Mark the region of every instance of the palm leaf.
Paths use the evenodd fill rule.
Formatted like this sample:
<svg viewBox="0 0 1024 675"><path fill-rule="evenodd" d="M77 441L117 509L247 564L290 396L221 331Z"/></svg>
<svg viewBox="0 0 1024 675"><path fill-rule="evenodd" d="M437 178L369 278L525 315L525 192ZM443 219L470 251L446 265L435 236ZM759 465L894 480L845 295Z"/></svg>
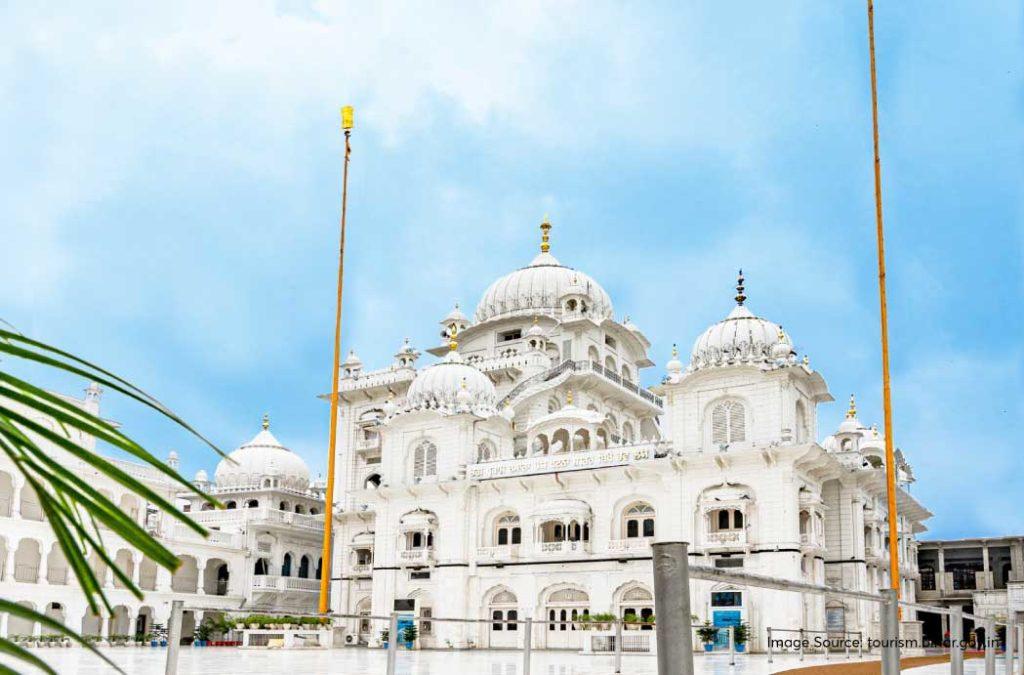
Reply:
<svg viewBox="0 0 1024 675"><path fill-rule="evenodd" d="M71 457L97 472L104 479L117 484L199 534L207 536L207 531L181 511L169 500L113 462L71 440L74 430L125 452L212 505L221 506L216 500L203 492L109 422L60 397L0 369L0 453L5 454L37 494L40 507L92 611L113 610L88 556L94 554L126 589L141 600L143 593L121 569L104 547L104 532L117 536L148 559L172 572L181 564L174 554L92 484L96 481L75 471L68 461ZM223 452L160 402L125 379L65 351L5 329L0 329L0 353L19 359L87 378L122 394L170 419L224 457ZM53 619L1 598L0 610L38 622L89 648L112 666L118 668L80 636ZM51 674L55 672L34 654L8 640L0 640L0 653ZM60 428L55 430L39 419L53 420ZM0 666L0 674L17 672L6 666ZM54 452L54 447L70 456L66 458Z"/></svg>

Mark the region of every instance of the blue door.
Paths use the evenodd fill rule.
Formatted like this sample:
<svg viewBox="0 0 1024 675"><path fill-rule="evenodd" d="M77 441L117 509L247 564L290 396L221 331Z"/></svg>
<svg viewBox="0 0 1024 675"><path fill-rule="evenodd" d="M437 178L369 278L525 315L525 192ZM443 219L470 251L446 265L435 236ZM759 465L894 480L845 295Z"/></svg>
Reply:
<svg viewBox="0 0 1024 675"><path fill-rule="evenodd" d="M720 628L740 625L743 616L739 610L715 610L713 613L713 625ZM719 630L714 645L716 649L728 649L728 630Z"/></svg>

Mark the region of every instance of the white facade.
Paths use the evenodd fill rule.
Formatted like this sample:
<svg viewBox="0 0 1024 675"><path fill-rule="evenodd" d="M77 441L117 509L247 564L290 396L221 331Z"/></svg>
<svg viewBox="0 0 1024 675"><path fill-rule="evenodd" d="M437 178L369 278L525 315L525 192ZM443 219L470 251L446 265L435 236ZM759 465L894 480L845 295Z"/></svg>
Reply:
<svg viewBox="0 0 1024 675"><path fill-rule="evenodd" d="M231 454L233 461L222 460L215 474L223 486L207 481L205 472L199 471L196 482L228 505L228 510L203 510L198 498L180 493L181 487L153 467L113 458L115 464L172 503L177 503L211 531L206 539L47 441L37 437L37 441L131 516L183 561L174 575L150 561L108 530L101 530L105 547L121 571L144 591L145 600L135 598L96 554L89 561L115 609L112 616L93 616L43 514L35 493L5 455L0 455L0 595L43 612L84 634L104 636L146 634L157 623L166 626L174 598L184 600L186 608L182 634L187 637L206 612L228 608L298 610L313 611L317 599L323 502L321 486L309 487L309 473L302 461L272 438L265 422L261 433ZM39 635L40 626L4 614L0 616L0 635ZM99 415L101 390L93 384L83 399L63 398ZM95 438L70 430L73 441L90 451L96 451ZM38 422L63 433L51 419L39 417ZM178 455L171 451L167 464L177 470Z"/></svg>
<svg viewBox="0 0 1024 675"><path fill-rule="evenodd" d="M541 251L528 266L499 278L486 290L471 320L457 307L440 322L444 344L428 351L441 361L418 369L419 354L406 341L389 367L367 372L353 352L343 365L336 483L342 496L334 549L332 603L336 612L381 615L408 609L422 615L495 619L534 617L536 647L578 647L579 635L570 621L585 613L650 614L653 610L650 544L655 541L688 541L693 562L867 590L887 587L886 514L882 438L857 420L853 405L842 427L819 444L816 406L832 399L822 376L797 356L780 326L755 316L746 306L741 277L733 311L696 339L688 365L673 355L661 384L648 390L638 386L640 370L653 366L645 334L628 320L615 320L611 299L594 279L561 263L551 254L545 221ZM753 648L761 648L766 628L824 628L868 631L876 634L877 609L869 604L772 591L720 588L694 583L694 613L723 625L742 618L754 628ZM421 632L422 646L516 645L520 636L501 624L434 623ZM913 599L915 535L930 514L900 489L903 596ZM352 621L347 628L374 644L369 622ZM899 469L902 483L913 479L901 455Z"/></svg>

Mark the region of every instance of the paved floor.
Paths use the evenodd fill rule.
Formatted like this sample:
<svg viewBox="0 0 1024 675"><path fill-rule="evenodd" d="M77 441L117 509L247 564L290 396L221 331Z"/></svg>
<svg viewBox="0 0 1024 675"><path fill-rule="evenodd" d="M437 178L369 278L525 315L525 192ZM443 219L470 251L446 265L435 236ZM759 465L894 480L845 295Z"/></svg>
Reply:
<svg viewBox="0 0 1024 675"><path fill-rule="evenodd" d="M936 664L913 669L915 675L949 675L950 671L950 664ZM984 675L984 659L968 659L964 661L964 675ZM1005 675L1006 670L1005 666L1005 662L1002 655L998 655L996 659L995 670L996 675ZM1016 665L1019 669L1020 665L1019 660Z"/></svg>
<svg viewBox="0 0 1024 675"><path fill-rule="evenodd" d="M316 675L322 673L334 673L346 675L385 675L386 656L383 650L355 648L324 650L245 650L230 648L195 648L183 647L180 654L178 674L183 675L262 675L270 673L290 673L294 675ZM396 675L522 675L522 652L477 650L473 651L403 651L398 654ZM776 656L772 665L764 655L737 655L737 665L729 666L728 654L700 655L695 656L695 675L763 675L793 668L824 663L821 658L808 656L802 664L795 656ZM609 656L586 656L571 652L539 652L533 654L532 675L613 675L615 661ZM105 653L129 675L163 675L167 649L126 647L105 649ZM48 662L62 675L92 675L112 672L108 666L80 648L64 649L40 649L33 652ZM656 675L656 660L649 656L624 656L622 672L626 675ZM983 675L973 672L964 675ZM926 675L940 675L938 671Z"/></svg>

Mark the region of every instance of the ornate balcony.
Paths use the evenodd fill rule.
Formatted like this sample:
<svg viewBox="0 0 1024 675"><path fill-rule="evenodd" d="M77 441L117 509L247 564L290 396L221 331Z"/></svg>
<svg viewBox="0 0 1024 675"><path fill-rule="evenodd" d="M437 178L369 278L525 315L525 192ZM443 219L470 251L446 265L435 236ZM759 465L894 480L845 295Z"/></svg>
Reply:
<svg viewBox="0 0 1024 675"><path fill-rule="evenodd" d="M264 592L268 591L281 592L293 591L312 592L319 592L320 586L320 580L307 578L279 576L280 575L256 575L252 577L252 585L253 589Z"/></svg>

